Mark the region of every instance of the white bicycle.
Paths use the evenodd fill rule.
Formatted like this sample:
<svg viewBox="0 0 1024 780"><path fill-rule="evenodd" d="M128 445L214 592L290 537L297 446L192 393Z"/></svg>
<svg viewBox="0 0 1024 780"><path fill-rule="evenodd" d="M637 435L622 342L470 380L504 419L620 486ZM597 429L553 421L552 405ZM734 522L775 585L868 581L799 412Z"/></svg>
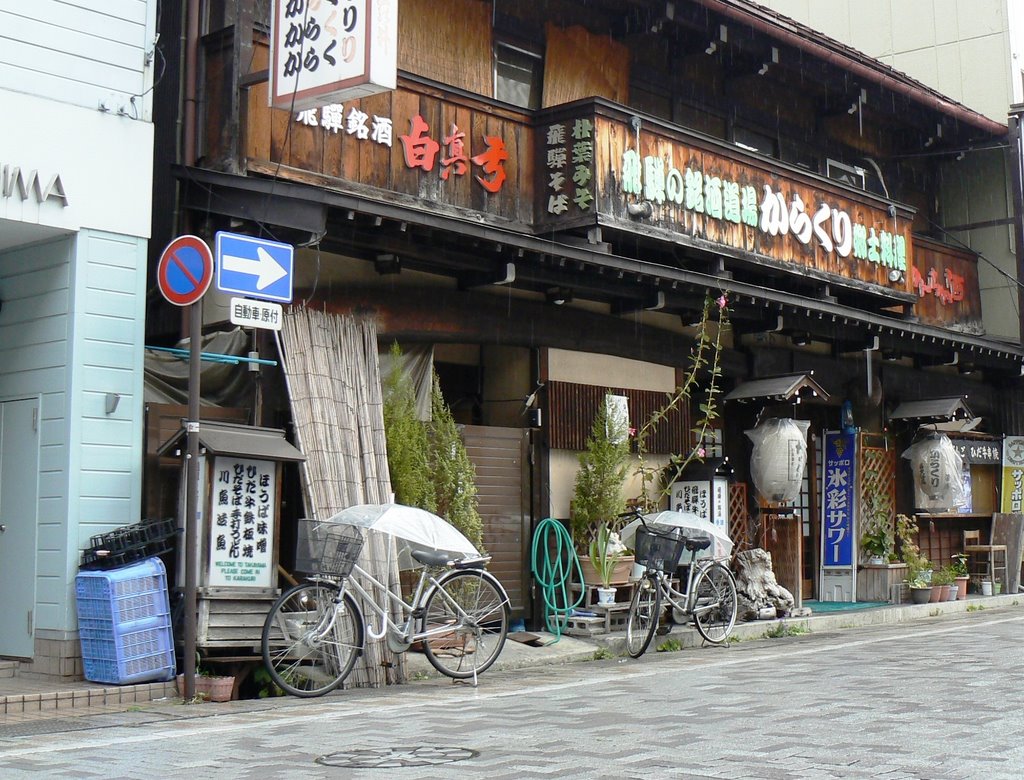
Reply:
<svg viewBox="0 0 1024 780"><path fill-rule="evenodd" d="M385 638L392 652L404 652L414 643L420 643L428 660L439 672L456 679L475 678L494 663L505 644L510 618L509 598L498 580L484 568L490 556L459 557L447 552L413 550L410 555L422 568L410 603L405 601L356 563L364 546L364 534L359 528L333 523L311 524L316 543L322 543L318 572L306 582L290 588L279 597L268 614L262 631L262 655L267 670L274 683L290 694L303 697L321 696L340 686L352 670L368 636L374 640ZM360 601L380 620L377 628L366 620Z"/></svg>

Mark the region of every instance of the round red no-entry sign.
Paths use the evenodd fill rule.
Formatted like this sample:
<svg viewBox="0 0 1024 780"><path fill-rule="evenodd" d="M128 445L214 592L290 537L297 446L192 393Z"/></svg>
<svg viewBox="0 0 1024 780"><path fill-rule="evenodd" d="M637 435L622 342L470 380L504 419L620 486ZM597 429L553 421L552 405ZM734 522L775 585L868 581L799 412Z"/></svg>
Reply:
<svg viewBox="0 0 1024 780"><path fill-rule="evenodd" d="M175 305L184 306L197 302L206 293L213 279L214 264L211 248L200 238L193 235L183 235L171 241L161 255L157 269L157 279L159 288L166 300Z"/></svg>

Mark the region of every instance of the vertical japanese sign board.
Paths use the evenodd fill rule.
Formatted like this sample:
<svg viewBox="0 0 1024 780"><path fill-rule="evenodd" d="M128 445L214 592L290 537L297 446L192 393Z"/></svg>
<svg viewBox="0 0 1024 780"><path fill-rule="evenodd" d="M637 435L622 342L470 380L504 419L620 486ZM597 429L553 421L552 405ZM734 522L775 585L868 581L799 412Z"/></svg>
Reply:
<svg viewBox="0 0 1024 780"><path fill-rule="evenodd" d="M214 459L211 489L211 526L209 545L207 585L271 588L277 583L273 562L273 544L276 521L276 461L246 459L230 456L219 456Z"/></svg>
<svg viewBox="0 0 1024 780"><path fill-rule="evenodd" d="M728 480L724 477L714 477L713 479L679 480L673 483L670 498L669 506L672 511L688 512L710 522L728 534ZM713 555L713 551L710 547L707 551L697 551L696 558Z"/></svg>
<svg viewBox="0 0 1024 780"><path fill-rule="evenodd" d="M397 84L397 48L398 0L274 0L272 14L270 84L269 95L271 107L295 111L366 96L395 89Z"/></svg>
<svg viewBox="0 0 1024 780"><path fill-rule="evenodd" d="M820 600L854 601L856 567L855 522L856 466L855 435L836 432L826 432L822 475L821 556L821 577Z"/></svg>
<svg viewBox="0 0 1024 780"><path fill-rule="evenodd" d="M1006 436L1003 441L1002 454L1002 470L1000 511L1004 513L1021 513L1024 509L1024 437L1018 436Z"/></svg>

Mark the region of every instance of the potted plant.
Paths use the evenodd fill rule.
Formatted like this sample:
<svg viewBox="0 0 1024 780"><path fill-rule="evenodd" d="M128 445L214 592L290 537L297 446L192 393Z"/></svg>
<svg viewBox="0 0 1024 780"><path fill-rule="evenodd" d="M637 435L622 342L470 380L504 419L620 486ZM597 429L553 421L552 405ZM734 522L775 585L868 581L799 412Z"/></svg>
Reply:
<svg viewBox="0 0 1024 780"><path fill-rule="evenodd" d="M595 537L590 543L589 550L589 560L594 569L601 584L598 589L598 603L609 604L615 603L616 589L613 585L616 579L616 568L626 551L626 547L621 541L617 532L611 530L609 524L602 524Z"/></svg>
<svg viewBox="0 0 1024 780"><path fill-rule="evenodd" d="M591 541L595 539L602 526L615 523L626 507L623 491L629 457L628 431L623 423L610 414L608 400L602 399L586 442L586 448L579 456L579 469L576 476L571 507L571 528L573 541L582 558L587 554Z"/></svg>
<svg viewBox="0 0 1024 780"><path fill-rule="evenodd" d="M199 652L196 653L195 701L227 702L233 698L235 677L231 675L214 675L201 666ZM177 679L177 686L180 695L184 696L185 687L183 674L178 674Z"/></svg>
<svg viewBox="0 0 1024 780"><path fill-rule="evenodd" d="M865 494L861 501L865 523L860 543L862 553L868 557L868 563L872 565L886 565L894 555L896 542L893 532L893 524L890 518L889 511L878 497L872 494Z"/></svg>
<svg viewBox="0 0 1024 780"><path fill-rule="evenodd" d="M942 602L948 599L950 585L952 584L953 578L947 567L941 567L933 572L931 582L933 589L930 602Z"/></svg>
<svg viewBox="0 0 1024 780"><path fill-rule="evenodd" d="M955 583L957 587L957 600L965 600L967 597L967 590L969 582L969 574L967 566L967 556L963 553L954 553L951 557L952 561L950 567L953 573Z"/></svg>

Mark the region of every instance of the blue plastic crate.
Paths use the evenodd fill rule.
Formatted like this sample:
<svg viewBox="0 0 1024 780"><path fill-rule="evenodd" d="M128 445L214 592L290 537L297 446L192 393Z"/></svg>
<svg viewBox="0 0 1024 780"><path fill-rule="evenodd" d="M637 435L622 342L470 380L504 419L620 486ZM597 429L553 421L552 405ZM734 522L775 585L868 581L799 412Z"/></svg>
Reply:
<svg viewBox="0 0 1024 780"><path fill-rule="evenodd" d="M84 671L87 681L121 684L172 679L175 671L175 661L165 569L161 559L151 558L121 569L80 572L76 579L76 592Z"/></svg>
<svg viewBox="0 0 1024 780"><path fill-rule="evenodd" d="M172 634L170 624L121 633L115 636L98 632L94 635L87 629L82 631L81 639L84 675L87 680L100 683L123 684L169 680L173 678L176 668Z"/></svg>
<svg viewBox="0 0 1024 780"><path fill-rule="evenodd" d="M76 578L76 597L79 621L97 621L96 625L107 625L112 630L143 620L165 617L170 614L165 567L160 559L153 557L127 567L110 570L80 572Z"/></svg>

